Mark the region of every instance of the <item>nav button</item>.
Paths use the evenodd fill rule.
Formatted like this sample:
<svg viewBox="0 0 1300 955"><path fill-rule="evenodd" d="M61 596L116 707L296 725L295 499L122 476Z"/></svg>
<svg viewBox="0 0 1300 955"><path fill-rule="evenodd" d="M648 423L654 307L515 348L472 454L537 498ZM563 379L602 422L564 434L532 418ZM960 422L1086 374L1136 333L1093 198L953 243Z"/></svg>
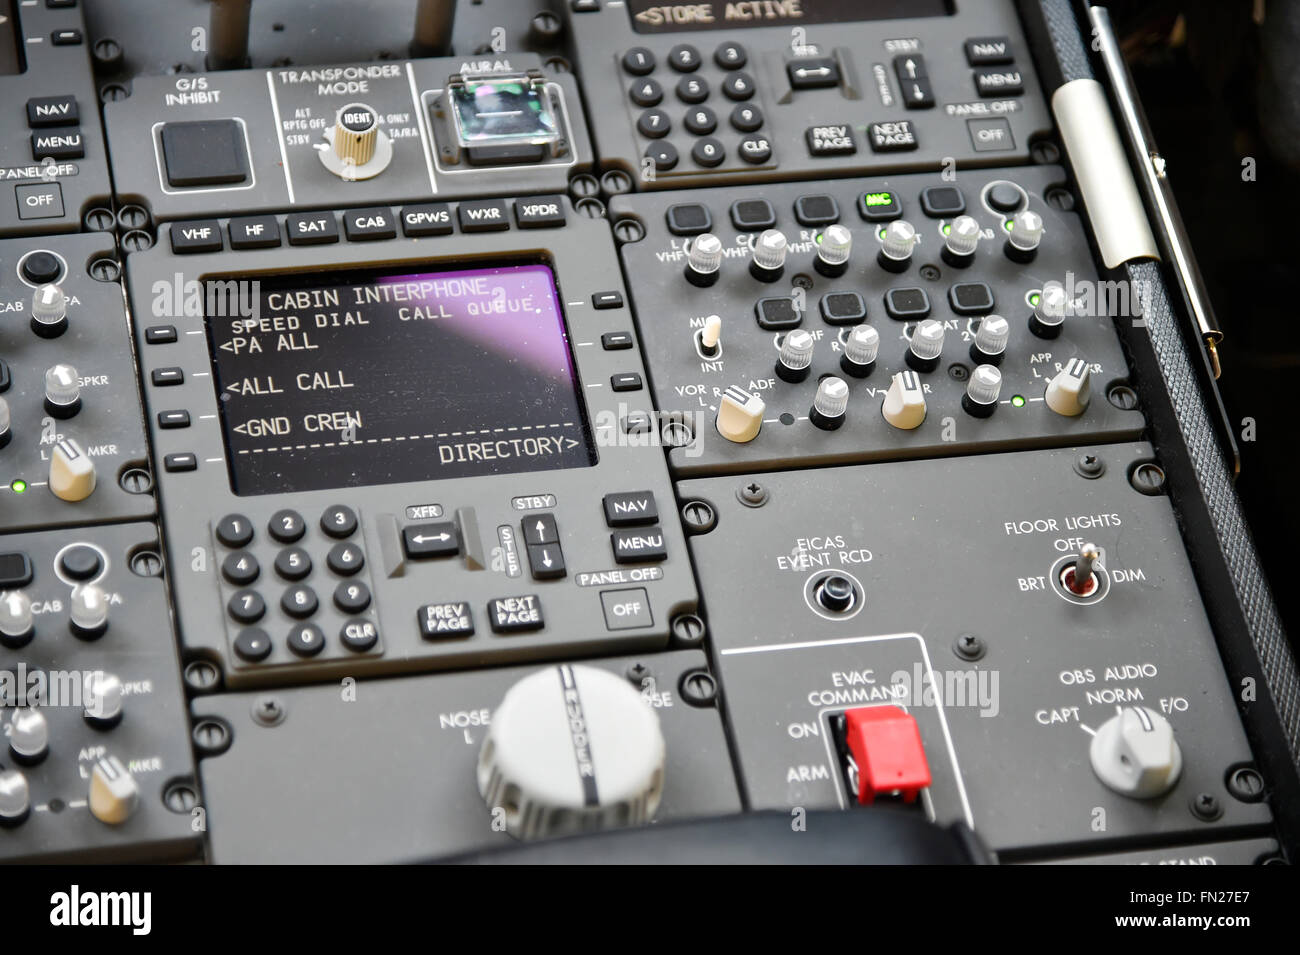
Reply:
<svg viewBox="0 0 1300 955"><path fill-rule="evenodd" d="M648 627L654 624L647 593L643 587L622 590L602 591L600 595L607 629L613 631Z"/></svg>

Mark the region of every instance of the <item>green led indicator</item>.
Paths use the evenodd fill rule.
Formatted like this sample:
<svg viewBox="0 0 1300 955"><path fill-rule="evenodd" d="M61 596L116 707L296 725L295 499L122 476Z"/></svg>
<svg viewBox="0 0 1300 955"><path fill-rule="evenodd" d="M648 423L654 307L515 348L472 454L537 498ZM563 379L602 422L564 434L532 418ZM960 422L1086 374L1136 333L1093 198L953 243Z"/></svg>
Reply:
<svg viewBox="0 0 1300 955"><path fill-rule="evenodd" d="M1013 406L1018 408L1024 406L1027 400L1022 396L1017 394L1012 397L1011 402Z"/></svg>
<svg viewBox="0 0 1300 955"><path fill-rule="evenodd" d="M1040 293L1035 292L1030 294L1029 299L1029 303L1036 308L1039 303L1040 299Z"/></svg>
<svg viewBox="0 0 1300 955"><path fill-rule="evenodd" d="M886 230L883 226L879 231L878 236L883 240L886 234Z"/></svg>
<svg viewBox="0 0 1300 955"><path fill-rule="evenodd" d="M863 195L862 200L864 207L888 206L894 202L893 197L891 192L879 192L877 193L867 193Z"/></svg>
<svg viewBox="0 0 1300 955"><path fill-rule="evenodd" d="M1005 230L1009 232L1013 230L1014 224L1013 220L1004 220L1004 226Z"/></svg>
<svg viewBox="0 0 1300 955"><path fill-rule="evenodd" d="M815 237L815 243L820 245L823 240L823 233L818 233Z"/></svg>
<svg viewBox="0 0 1300 955"><path fill-rule="evenodd" d="M21 494L27 490L27 483L21 479L16 479L11 483L10 487L13 492Z"/></svg>
<svg viewBox="0 0 1300 955"><path fill-rule="evenodd" d="M942 231L944 235L948 235L951 230L951 223L945 223L942 227Z"/></svg>

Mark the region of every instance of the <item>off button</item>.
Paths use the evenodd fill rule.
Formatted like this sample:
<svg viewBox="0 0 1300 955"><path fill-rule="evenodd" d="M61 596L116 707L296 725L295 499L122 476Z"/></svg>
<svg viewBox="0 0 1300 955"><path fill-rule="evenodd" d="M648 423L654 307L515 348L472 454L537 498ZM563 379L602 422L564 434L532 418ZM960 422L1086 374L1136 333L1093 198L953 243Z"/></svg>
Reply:
<svg viewBox="0 0 1300 955"><path fill-rule="evenodd" d="M607 628L611 631L644 628L654 624L646 589L642 588L633 588L610 591L602 591L600 595Z"/></svg>
<svg viewBox="0 0 1300 955"><path fill-rule="evenodd" d="M1009 122L1006 118L993 118L991 119L975 119L967 120L968 132L975 152L1009 151L1016 147Z"/></svg>
<svg viewBox="0 0 1300 955"><path fill-rule="evenodd" d="M56 182L51 183L14 186L19 218L25 220L63 217L64 207L60 184Z"/></svg>

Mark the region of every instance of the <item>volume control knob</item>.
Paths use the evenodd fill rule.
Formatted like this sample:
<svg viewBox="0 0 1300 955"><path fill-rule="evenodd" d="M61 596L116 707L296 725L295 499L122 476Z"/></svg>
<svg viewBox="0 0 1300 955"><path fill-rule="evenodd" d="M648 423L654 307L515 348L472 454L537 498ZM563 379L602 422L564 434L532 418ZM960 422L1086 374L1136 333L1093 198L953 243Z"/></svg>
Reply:
<svg viewBox="0 0 1300 955"><path fill-rule="evenodd" d="M81 409L80 380L77 371L72 365L61 363L48 368L44 375L45 393L45 408L52 416L62 419L74 417Z"/></svg>
<svg viewBox="0 0 1300 955"><path fill-rule="evenodd" d="M0 448L7 446L12 439L11 420L11 412L8 403L4 398L0 397Z"/></svg>
<svg viewBox="0 0 1300 955"><path fill-rule="evenodd" d="M533 673L512 686L492 715L489 733L480 752L477 768L477 786L491 812L503 814L507 831L518 838L525 839L650 822L660 803L664 779L665 744L656 713L629 682L605 670L584 665L560 665Z"/></svg>
<svg viewBox="0 0 1300 955"><path fill-rule="evenodd" d="M839 224L832 224L821 234L814 266L819 273L829 277L842 276L847 270L852 248L852 232L846 227Z"/></svg>
<svg viewBox="0 0 1300 955"><path fill-rule="evenodd" d="M1008 257L1017 262L1026 263L1033 261L1045 230L1041 216L1031 210L1021 210L1011 221L1007 242L1004 248Z"/></svg>
<svg viewBox="0 0 1300 955"><path fill-rule="evenodd" d="M49 728L47 719L39 710L32 708L15 711L10 726L9 747L16 761L29 765L39 763L48 754Z"/></svg>
<svg viewBox="0 0 1300 955"><path fill-rule="evenodd" d="M828 376L820 381L810 413L810 420L816 426L824 430L835 430L842 426L845 421L850 389L844 380L834 376Z"/></svg>
<svg viewBox="0 0 1300 955"><path fill-rule="evenodd" d="M816 341L810 333L801 329L797 329L787 334L781 344L775 368L777 374L782 380L792 383L803 381L808 376Z"/></svg>
<svg viewBox="0 0 1300 955"><path fill-rule="evenodd" d="M83 639L92 640L102 635L108 627L109 596L103 589L93 584L84 584L74 589L70 603L70 624L73 634Z"/></svg>
<svg viewBox="0 0 1300 955"><path fill-rule="evenodd" d="M33 294L31 328L39 336L45 338L55 338L67 330L67 296L59 286L54 284L45 284L37 288Z"/></svg>
<svg viewBox="0 0 1300 955"><path fill-rule="evenodd" d="M370 179L382 172L391 162L393 149L391 141L379 127L379 116L373 108L363 103L349 103L338 110L334 126L327 134L331 149L320 149L318 154L328 170L346 181Z"/></svg>
<svg viewBox="0 0 1300 955"><path fill-rule="evenodd" d="M978 221L967 215L961 215L952 221L945 239L944 258L950 265L957 267L966 267L972 263L982 234Z"/></svg>
<svg viewBox="0 0 1300 955"><path fill-rule="evenodd" d="M695 238L689 245L685 274L690 283L699 287L707 287L717 281L723 256L723 246L721 240L713 233L703 233Z"/></svg>
<svg viewBox="0 0 1300 955"><path fill-rule="evenodd" d="M20 648L30 642L34 635L34 617L31 600L23 590L12 590L0 595L0 643L11 649Z"/></svg>
<svg viewBox="0 0 1300 955"><path fill-rule="evenodd" d="M120 678L114 674L101 671L87 673L83 682L83 717L93 725L103 727L113 726L122 719L123 688Z"/></svg>
<svg viewBox="0 0 1300 955"><path fill-rule="evenodd" d="M773 282L780 278L783 272L788 246L788 241L783 233L774 229L769 229L762 232L754 241L750 271L753 276L761 281Z"/></svg>
<svg viewBox="0 0 1300 955"><path fill-rule="evenodd" d="M21 823L27 818L30 811L30 793L27 779L21 771L11 769L0 771L0 826L15 826Z"/></svg>

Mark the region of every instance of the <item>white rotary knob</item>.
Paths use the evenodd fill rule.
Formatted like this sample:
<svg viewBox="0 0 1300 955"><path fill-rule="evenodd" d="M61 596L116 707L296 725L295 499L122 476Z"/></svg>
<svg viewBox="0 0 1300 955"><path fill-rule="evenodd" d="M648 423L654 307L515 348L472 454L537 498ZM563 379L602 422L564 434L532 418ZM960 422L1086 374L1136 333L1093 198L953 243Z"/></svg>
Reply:
<svg viewBox="0 0 1300 955"><path fill-rule="evenodd" d="M657 810L663 790L665 746L657 715L629 682L605 670L583 665L558 665L529 675L512 686L492 715L490 731L481 749L477 769L478 787L492 813L503 813L506 830L518 838L527 839L648 822Z"/></svg>
<svg viewBox="0 0 1300 955"><path fill-rule="evenodd" d="M363 103L354 102L341 107L337 112L334 126L326 135L330 148L320 148L319 157L329 171L345 180L363 180L372 178L382 172L391 162L393 149L391 141L380 128L380 119L375 109Z"/></svg>

